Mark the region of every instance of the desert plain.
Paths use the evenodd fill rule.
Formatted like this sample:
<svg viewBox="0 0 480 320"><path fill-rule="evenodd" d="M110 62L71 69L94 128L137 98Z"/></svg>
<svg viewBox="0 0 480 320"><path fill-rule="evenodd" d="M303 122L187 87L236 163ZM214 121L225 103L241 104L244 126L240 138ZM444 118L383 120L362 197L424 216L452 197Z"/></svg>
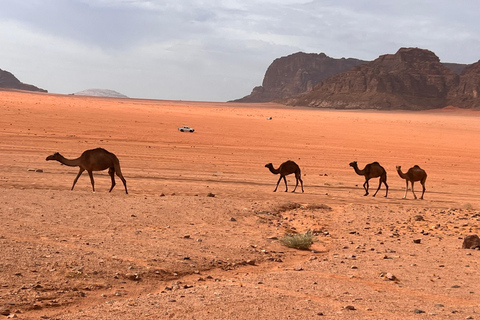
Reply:
<svg viewBox="0 0 480 320"><path fill-rule="evenodd" d="M461 249L464 236L480 233L480 112L453 108L416 112L347 111L288 107L274 103L254 104L104 98L11 91L0 91L0 221L0 317L23 319L309 319L480 319L480 250ZM70 159L79 157L84 150L102 147L117 155L130 193L126 194L120 179L110 194L108 171L94 172L95 192L85 171L73 190L69 190L79 169L44 159L55 151ZM383 185L376 197L372 196L378 185L378 178L370 180L370 196L364 196L363 179L348 164L355 159L361 168L376 160L387 170L388 198ZM427 171L425 200L414 200L410 190L404 200L405 182L395 171L398 164L404 171L416 164ZM295 182L293 175L287 176L289 193L281 181L277 192L272 192L279 177L270 173L264 165L271 162L276 168L289 158L301 167L305 192L292 192ZM310 250L291 249L278 242L285 234L312 232L315 240ZM193 126L195 133L178 132L178 126ZM421 185L415 184L416 195L421 196Z"/></svg>

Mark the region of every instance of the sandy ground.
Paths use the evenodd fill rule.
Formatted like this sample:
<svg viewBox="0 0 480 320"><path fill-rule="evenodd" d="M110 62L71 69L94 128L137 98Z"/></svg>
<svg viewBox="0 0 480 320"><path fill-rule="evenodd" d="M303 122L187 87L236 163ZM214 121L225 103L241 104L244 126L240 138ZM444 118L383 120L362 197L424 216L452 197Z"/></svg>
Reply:
<svg viewBox="0 0 480 320"><path fill-rule="evenodd" d="M464 236L480 233L480 112L452 109L418 112L341 111L293 108L272 104L244 104L97 98L0 91L0 253L0 314L21 319L250 319L254 317L277 319L480 319L480 251L461 249ZM73 191L69 191L78 170L44 158L57 151L68 158L76 158L86 149L102 147L118 155L129 191L127 196L119 179L111 194L108 172L94 172L96 190L93 194L87 173L83 173ZM272 193L278 178L263 166L271 161L276 167L290 158L301 166L305 192L285 193L283 183ZM356 159L360 167L377 160L387 170L390 189L386 199L384 187L372 198L379 179L371 179L371 196L363 197L363 179L348 164ZM400 164L405 171L416 163L428 172L425 200L414 200L410 191L404 201L405 181L398 176L394 167ZM284 247L277 239L288 233L303 233L309 230L316 235L312 250L304 251ZM195 128L195 133L181 133L176 128L185 125ZM294 188L294 176L287 176L290 190ZM422 188L416 182L417 196Z"/></svg>

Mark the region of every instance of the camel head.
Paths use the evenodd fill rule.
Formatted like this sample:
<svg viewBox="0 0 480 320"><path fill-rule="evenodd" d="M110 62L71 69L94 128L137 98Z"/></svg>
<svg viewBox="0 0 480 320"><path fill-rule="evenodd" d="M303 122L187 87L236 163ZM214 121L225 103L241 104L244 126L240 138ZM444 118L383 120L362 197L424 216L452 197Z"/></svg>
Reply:
<svg viewBox="0 0 480 320"><path fill-rule="evenodd" d="M354 167L358 166L357 165L357 161L352 161L354 162L349 163L349 166Z"/></svg>
<svg viewBox="0 0 480 320"><path fill-rule="evenodd" d="M266 168L270 168L274 166L273 165L272 163L269 163L265 165Z"/></svg>
<svg viewBox="0 0 480 320"><path fill-rule="evenodd" d="M396 168L397 171L401 171L401 166L397 165Z"/></svg>
<svg viewBox="0 0 480 320"><path fill-rule="evenodd" d="M58 161L60 154L57 152L55 152L55 153L47 157L46 156L46 161L52 160L56 160Z"/></svg>

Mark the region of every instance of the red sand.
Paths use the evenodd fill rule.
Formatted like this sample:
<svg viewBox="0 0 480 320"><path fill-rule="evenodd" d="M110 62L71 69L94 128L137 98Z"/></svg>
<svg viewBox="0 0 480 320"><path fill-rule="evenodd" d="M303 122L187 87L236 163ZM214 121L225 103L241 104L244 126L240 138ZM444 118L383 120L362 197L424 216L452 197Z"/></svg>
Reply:
<svg viewBox="0 0 480 320"><path fill-rule="evenodd" d="M180 319L242 319L258 316L271 319L318 317L319 313L331 319L400 319L426 317L413 311L418 309L442 319L479 318L479 251L460 249L464 235L479 233L480 181L480 112L450 108L434 111L410 112L341 111L286 107L274 104L252 104L116 99L0 91L0 187L2 192L0 244L4 255L0 264L0 306L22 319L37 319L42 316L60 319L96 318L101 319L175 318ZM70 188L79 169L45 161L46 156L58 151L68 158L76 158L86 149L102 147L117 155L130 192L126 195L120 180L111 194L108 172L94 172L96 193L92 193L89 178L85 172L71 192ZM263 166L270 161L276 167L288 158L300 164L306 193L272 192L278 179ZM383 186L376 197L363 197L363 177L356 175L348 163L356 159L360 167L377 160L388 171L389 197L385 198ZM426 199L414 201L410 191L403 201L405 181L396 174L395 165L401 165L404 171L417 163L428 172ZM316 231L315 253L286 248L274 240L286 232ZM181 133L176 128L185 125L195 128L195 133ZM304 207L282 211L282 205L299 203ZM399 281L386 281L382 273L393 273ZM378 179L370 180L371 195L376 191ZM290 191L295 185L293 176L288 177ZM421 194L421 184L416 183L417 196ZM331 211L317 208L321 205L332 207ZM425 221L415 221L419 214ZM43 169L38 173L27 169Z"/></svg>

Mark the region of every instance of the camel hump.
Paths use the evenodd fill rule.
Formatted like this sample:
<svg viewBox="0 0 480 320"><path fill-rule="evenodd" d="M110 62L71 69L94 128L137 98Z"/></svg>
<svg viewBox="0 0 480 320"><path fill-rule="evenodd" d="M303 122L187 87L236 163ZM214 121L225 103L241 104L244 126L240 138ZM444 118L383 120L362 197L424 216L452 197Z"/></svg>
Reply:
<svg viewBox="0 0 480 320"><path fill-rule="evenodd" d="M376 161L371 164L380 165L379 162Z"/></svg>
<svg viewBox="0 0 480 320"><path fill-rule="evenodd" d="M414 165L414 168L421 168L417 165Z"/></svg>

